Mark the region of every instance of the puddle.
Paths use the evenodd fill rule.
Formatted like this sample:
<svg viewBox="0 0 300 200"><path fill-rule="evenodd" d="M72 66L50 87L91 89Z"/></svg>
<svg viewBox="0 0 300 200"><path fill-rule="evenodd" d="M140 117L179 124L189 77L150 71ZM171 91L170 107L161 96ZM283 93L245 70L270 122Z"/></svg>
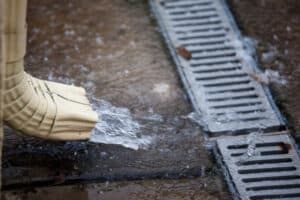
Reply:
<svg viewBox="0 0 300 200"><path fill-rule="evenodd" d="M104 100L96 100L92 106L97 113L99 117L100 121L96 125L96 127L92 130L92 134L90 140L91 142L98 143L112 144L121 145L127 148L130 148L136 150L140 148L144 149L148 147L151 142L151 137L141 135L140 127L141 127L139 123L133 119L129 110L129 109L121 107L115 107L110 103Z"/></svg>

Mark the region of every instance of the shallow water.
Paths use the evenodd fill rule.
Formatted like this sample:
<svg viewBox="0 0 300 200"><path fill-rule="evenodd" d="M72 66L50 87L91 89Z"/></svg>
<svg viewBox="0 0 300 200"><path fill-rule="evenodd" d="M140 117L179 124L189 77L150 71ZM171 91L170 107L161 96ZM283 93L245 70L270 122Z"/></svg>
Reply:
<svg viewBox="0 0 300 200"><path fill-rule="evenodd" d="M94 99L95 103L93 103L92 107L97 113L100 120L96 125L96 127L92 130L92 134L90 140L92 142L96 143L115 144L119 145L136 150L140 148L145 148L152 142L152 138L148 136L143 136L140 130L140 124L132 118L129 108L117 107L113 106L112 104L104 100L98 100Z"/></svg>

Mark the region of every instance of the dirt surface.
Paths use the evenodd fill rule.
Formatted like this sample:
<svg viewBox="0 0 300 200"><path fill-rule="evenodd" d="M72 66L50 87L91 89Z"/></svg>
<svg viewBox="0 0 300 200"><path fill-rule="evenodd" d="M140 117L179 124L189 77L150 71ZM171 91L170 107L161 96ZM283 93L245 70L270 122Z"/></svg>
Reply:
<svg viewBox="0 0 300 200"><path fill-rule="evenodd" d="M184 180L163 180L115 183L109 186L108 190L103 193L107 200L116 194L119 199L127 195L133 199L228 199L229 195L216 173L216 169L208 151L205 150L203 135L198 125L186 118L192 111L190 104L182 88L174 66L170 59L155 25L150 16L150 11L147 5L147 1L107 0L92 0L88 1L74 0L56 0L52 1L40 0L30 0L29 5L28 22L29 34L26 60L26 70L35 76L41 78L85 87L88 91L90 99L94 102L105 100L115 106L129 109L132 116L141 126L141 134L153 138L153 141L147 149L141 149L137 151L114 145L95 144L84 142L50 142L19 136L14 130L6 129L3 166L3 181L5 189L33 184L37 186L78 183L84 181L102 181L129 180L161 178L192 178ZM72 193L73 199L96 199L103 194L89 196L98 191L87 186L88 189L80 190L76 187L35 189L39 192L14 191L14 196L18 199L39 199L49 193L48 199L66 199ZM106 189L106 184L98 184L99 191Z"/></svg>
<svg viewBox="0 0 300 200"><path fill-rule="evenodd" d="M287 118L289 126L295 132L295 136L300 140L300 95L299 91L300 85L300 14L300 1L296 0L228 0L231 8L239 25L242 30L244 35L250 36L250 38L254 39L258 56L258 60L262 68L269 69L279 72L281 81L275 81L272 85L275 99L281 110Z"/></svg>

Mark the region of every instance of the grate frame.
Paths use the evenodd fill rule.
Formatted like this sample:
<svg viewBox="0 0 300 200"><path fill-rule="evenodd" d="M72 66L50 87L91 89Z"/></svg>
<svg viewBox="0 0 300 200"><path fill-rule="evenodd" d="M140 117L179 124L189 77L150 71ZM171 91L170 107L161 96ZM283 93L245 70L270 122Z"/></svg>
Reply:
<svg viewBox="0 0 300 200"><path fill-rule="evenodd" d="M200 116L200 122L204 129L212 136L247 133L259 129L264 129L268 131L282 130L285 122L274 102L268 87L259 83L251 78L249 74L254 73L260 73L254 57L252 57L253 48L244 42L242 37L226 4L223 0L151 0L150 5L159 25L160 29L176 65L179 74L195 110ZM192 53L192 60L187 60L176 53L176 47L183 47ZM198 7L190 7L198 3ZM185 16L179 13L186 13Z"/></svg>
<svg viewBox="0 0 300 200"><path fill-rule="evenodd" d="M256 149L256 153L246 158L244 157L247 152L247 148L241 148L248 143L249 138L245 136L237 136L217 139L214 153L217 160L223 171L224 176L235 199L252 200L261 199L288 199L286 200L300 199L300 163L299 150L291 136L288 134L264 134L255 139ZM241 156L232 156L237 153L245 153Z"/></svg>

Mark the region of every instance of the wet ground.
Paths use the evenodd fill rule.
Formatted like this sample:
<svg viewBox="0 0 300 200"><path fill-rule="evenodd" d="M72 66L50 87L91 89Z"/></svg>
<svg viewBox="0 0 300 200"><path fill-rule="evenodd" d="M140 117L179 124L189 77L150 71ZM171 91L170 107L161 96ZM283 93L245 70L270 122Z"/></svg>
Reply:
<svg viewBox="0 0 300 200"><path fill-rule="evenodd" d="M299 91L300 83L300 33L299 35L300 27L300 2L296 0L229 0L230 6L235 15L243 34L248 36L254 40L260 65L264 69L269 70L273 70L275 76L277 76L276 72L279 72L281 81L277 81L273 82L272 87L276 102L287 119L289 124L290 129L294 130L294 134L299 141L300 137L300 95Z"/></svg>
<svg viewBox="0 0 300 200"><path fill-rule="evenodd" d="M231 199L214 162L208 151L204 149L205 143L200 128L186 117L191 113L192 109L178 78L175 68L162 42L145 0L92 0L88 1L72 0L55 0L50 2L45 0L31 0L29 6L29 27L28 54L26 58L26 69L35 76L46 79L83 86L87 89L93 102L103 100L115 107L128 109L133 121L141 125L140 135L154 138L148 149L133 150L119 146L95 144L82 142L76 143L64 143L46 142L31 138L23 138L11 130L6 130L4 157L3 181L7 189L34 182L38 185L53 185L54 187L33 188L5 191L3 199L44 199L48 200L70 198L75 200L108 199L199 199ZM228 0L243 33L254 41L257 50L258 60L262 68L267 69L277 79L271 84L276 102L288 120L290 128L295 130L295 136L300 137L300 95L298 94L300 70L299 66L300 22L300 3L296 0ZM100 181L102 183L78 184L84 180L90 182ZM56 186L60 184L74 184L67 186Z"/></svg>
<svg viewBox="0 0 300 200"><path fill-rule="evenodd" d="M174 66L164 46L153 19L151 19L147 1L137 0L92 0L88 1L74 0L55 0L50 2L45 0L30 0L29 4L28 25L29 29L28 52L26 59L26 70L36 77L81 86L86 88L93 103L105 102L113 108L121 109L131 116L134 123L139 123L139 137L150 137L152 142L147 149L134 150L117 145L97 144L82 142L49 142L20 136L12 130L6 129L3 164L3 183L5 189L13 189L25 186L55 186L57 187L34 188L4 192L4 199L46 199L63 199L68 198L84 200L99 199L155 199L231 199L228 192L210 153L205 148L206 144L199 126L187 118L193 110L183 90ZM82 183L83 182L102 182L97 184L62 186L57 185Z"/></svg>
<svg viewBox="0 0 300 200"><path fill-rule="evenodd" d="M19 200L23 199L38 200L42 199L45 200L59 200L65 198L76 200L120 200L124 199L149 200L206 200L229 199L227 193L219 192L224 189L222 182L214 180L209 177L203 178L178 180L151 180L141 181L121 182L83 185L65 186L34 189L23 191L6 192L3 200ZM211 187L212 184L215 187Z"/></svg>

